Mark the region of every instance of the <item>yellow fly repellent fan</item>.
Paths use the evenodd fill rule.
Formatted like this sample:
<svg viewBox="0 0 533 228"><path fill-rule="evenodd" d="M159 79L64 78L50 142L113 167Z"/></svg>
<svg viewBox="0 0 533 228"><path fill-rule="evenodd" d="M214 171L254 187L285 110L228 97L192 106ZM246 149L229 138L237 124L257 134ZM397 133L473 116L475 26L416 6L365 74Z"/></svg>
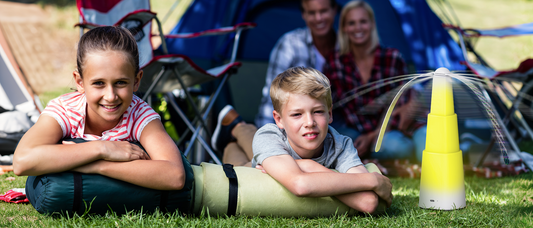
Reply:
<svg viewBox="0 0 533 228"><path fill-rule="evenodd" d="M451 82L450 71L445 68L439 68L434 73L433 77L431 104L431 108L427 123L426 147L423 152L419 204L421 208L445 210L450 210L464 208L466 205L465 196L463 163L462 152L459 148L459 143L457 117L454 111L453 92ZM410 81L395 97L387 113L378 138L375 151L379 151L388 120L395 104L399 97Z"/></svg>
<svg viewBox="0 0 533 228"><path fill-rule="evenodd" d="M426 147L423 152L421 180L419 200L419 207L424 208L447 210L460 209L466 206L465 196L463 163L462 152L459 148L459 143L457 117L454 111L453 92L451 82L452 78L446 75L451 73L445 68L440 68L436 70L433 78L431 104L430 114L428 114L426 141Z"/></svg>

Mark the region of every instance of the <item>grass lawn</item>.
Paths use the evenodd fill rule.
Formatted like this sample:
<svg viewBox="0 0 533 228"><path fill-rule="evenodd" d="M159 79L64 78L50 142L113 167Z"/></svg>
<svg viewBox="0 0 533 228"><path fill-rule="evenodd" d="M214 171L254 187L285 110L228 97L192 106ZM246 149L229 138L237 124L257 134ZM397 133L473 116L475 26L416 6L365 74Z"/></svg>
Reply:
<svg viewBox="0 0 533 228"><path fill-rule="evenodd" d="M109 214L105 216L96 216L52 217L39 214L30 204L20 205L0 202L0 227L53 227L57 226L78 227L87 226L110 227L231 227L239 226L246 227L380 227L483 227L533 227L533 173L510 177L491 179L485 179L474 177L466 177L465 182L467 207L461 210L447 211L426 210L418 208L419 179L413 179L395 178L391 179L394 186L393 192L395 197L392 206L387 211L386 215L374 217L354 216L355 217L337 216L318 218L290 218L250 217L242 216L232 217L186 216L158 213L147 215L136 213L119 216ZM15 187L23 187L26 177L17 177L11 172L0 176L0 193ZM7 181L6 177L15 177L15 181Z"/></svg>

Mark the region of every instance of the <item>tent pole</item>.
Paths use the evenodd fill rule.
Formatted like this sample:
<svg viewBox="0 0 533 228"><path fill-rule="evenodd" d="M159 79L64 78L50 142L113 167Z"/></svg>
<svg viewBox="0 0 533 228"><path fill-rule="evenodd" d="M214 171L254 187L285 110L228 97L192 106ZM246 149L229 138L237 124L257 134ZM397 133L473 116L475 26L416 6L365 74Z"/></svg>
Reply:
<svg viewBox="0 0 533 228"><path fill-rule="evenodd" d="M180 0L176 0L169 10L165 15L163 19L162 18L161 22L163 25L169 17L172 12L174 11L178 4L179 4Z"/></svg>

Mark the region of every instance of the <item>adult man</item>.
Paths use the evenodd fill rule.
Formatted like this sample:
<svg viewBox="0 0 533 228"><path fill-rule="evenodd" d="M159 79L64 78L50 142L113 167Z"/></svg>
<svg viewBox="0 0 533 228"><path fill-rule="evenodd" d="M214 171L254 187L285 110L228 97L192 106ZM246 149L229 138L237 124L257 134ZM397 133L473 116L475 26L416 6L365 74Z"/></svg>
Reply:
<svg viewBox="0 0 533 228"><path fill-rule="evenodd" d="M278 40L271 53L264 87L262 91L263 96L259 110L255 120L256 127L260 127L267 123L274 123L272 102L270 98L269 91L272 80L279 74L291 67L299 66L312 67L321 71L327 55L334 51L336 40L336 34L333 28L337 7L335 0L302 0L300 9L302 14L302 17L306 24L306 28L299 28L285 34Z"/></svg>

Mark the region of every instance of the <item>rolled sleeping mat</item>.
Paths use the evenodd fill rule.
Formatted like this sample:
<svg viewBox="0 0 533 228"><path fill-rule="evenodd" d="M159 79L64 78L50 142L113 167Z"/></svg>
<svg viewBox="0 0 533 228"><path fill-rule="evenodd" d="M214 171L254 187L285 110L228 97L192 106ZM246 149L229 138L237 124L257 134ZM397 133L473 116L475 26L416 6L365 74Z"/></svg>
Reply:
<svg viewBox="0 0 533 228"><path fill-rule="evenodd" d="M344 214L353 215L359 212L349 207L334 197L297 197L269 175L263 173L258 169L246 167L234 167L227 164L223 166L207 163L203 163L199 166L192 166L195 178L193 213L198 214L204 209L212 216L221 215L273 216L284 217L307 217L328 216L336 214ZM381 173L375 164L370 163L364 166L371 172L377 172Z"/></svg>
<svg viewBox="0 0 533 228"><path fill-rule="evenodd" d="M76 172L65 172L35 176L29 176L26 183L26 195L33 207L39 212L44 214L61 213L67 213L71 215L75 213L82 215L86 212L93 214L104 214L108 211L112 211L118 214L123 214L130 211L154 212L157 208L163 211L168 211L172 212L177 210L183 213L190 213L193 201L192 202L194 183L194 178L191 166L185 157L182 155L186 176L186 181L183 189L175 191L156 190L143 187L119 180L96 174L84 174Z"/></svg>

